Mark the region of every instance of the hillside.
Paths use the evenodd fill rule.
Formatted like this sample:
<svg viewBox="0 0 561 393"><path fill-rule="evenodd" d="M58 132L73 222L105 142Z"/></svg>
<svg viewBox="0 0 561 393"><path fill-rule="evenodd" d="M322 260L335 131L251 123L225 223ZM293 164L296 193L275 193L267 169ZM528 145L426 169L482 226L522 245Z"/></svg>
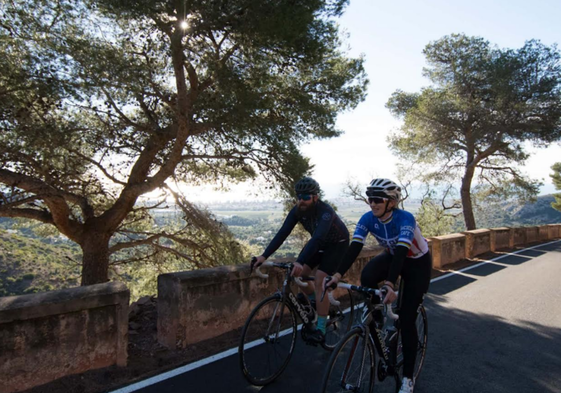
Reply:
<svg viewBox="0 0 561 393"><path fill-rule="evenodd" d="M529 203L521 204L514 202L510 202L488 206L484 210L475 213L478 227L485 228L507 226L507 227L552 224L561 222L561 213L551 207L551 203L555 201L554 195L545 195L537 198L536 203Z"/></svg>
<svg viewBox="0 0 561 393"><path fill-rule="evenodd" d="M536 224L548 224L561 222L561 212L552 208L550 204L556 200L552 195L538 197L537 202L533 204L515 205L510 212L513 223L523 223L523 225Z"/></svg>
<svg viewBox="0 0 561 393"><path fill-rule="evenodd" d="M80 285L81 253L80 248L72 243L60 241L55 243L46 239L34 238L17 231L0 229L0 296L6 296L47 291Z"/></svg>

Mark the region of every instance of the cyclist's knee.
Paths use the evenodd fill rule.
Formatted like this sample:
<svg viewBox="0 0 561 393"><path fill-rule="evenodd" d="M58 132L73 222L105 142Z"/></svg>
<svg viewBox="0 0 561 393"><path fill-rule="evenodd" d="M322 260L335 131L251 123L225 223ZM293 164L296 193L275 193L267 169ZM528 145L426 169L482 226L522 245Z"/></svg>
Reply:
<svg viewBox="0 0 561 393"><path fill-rule="evenodd" d="M309 265L305 264L301 265L303 266L302 272L302 276L310 276L312 271L312 269Z"/></svg>
<svg viewBox="0 0 561 393"><path fill-rule="evenodd" d="M316 272L316 276L322 276L324 277L328 275L332 275L330 274L329 274L324 270L318 268Z"/></svg>
<svg viewBox="0 0 561 393"><path fill-rule="evenodd" d="M317 269L315 276L315 282L314 284L316 291L322 292L323 290L323 286L325 277L327 277L327 275L325 272L318 270Z"/></svg>

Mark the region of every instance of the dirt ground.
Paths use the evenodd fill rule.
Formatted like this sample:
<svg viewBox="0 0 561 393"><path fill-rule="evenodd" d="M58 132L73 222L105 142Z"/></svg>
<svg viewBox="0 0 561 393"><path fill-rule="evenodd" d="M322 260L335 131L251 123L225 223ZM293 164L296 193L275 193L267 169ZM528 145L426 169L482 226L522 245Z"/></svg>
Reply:
<svg viewBox="0 0 561 393"><path fill-rule="evenodd" d="M158 344L156 327L157 315L157 299L153 297L145 297L130 305L129 325L128 365L124 367L113 366L80 374L70 376L24 391L26 393L99 393L108 392L116 389L198 360L237 346L240 334L240 330L233 331L211 340L205 341L182 350L170 350ZM433 269L433 278L501 255L500 253L487 253L476 258L463 260L454 264L447 265L445 269L439 270Z"/></svg>

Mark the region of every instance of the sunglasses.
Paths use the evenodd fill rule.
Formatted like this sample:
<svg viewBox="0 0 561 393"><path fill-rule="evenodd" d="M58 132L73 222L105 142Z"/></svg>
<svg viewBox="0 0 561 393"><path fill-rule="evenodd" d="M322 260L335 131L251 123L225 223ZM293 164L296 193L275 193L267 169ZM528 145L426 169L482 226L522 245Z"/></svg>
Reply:
<svg viewBox="0 0 561 393"><path fill-rule="evenodd" d="M386 198L378 197L369 197L368 199L368 203L370 204L374 203L375 204L380 204L385 202L389 199Z"/></svg>
<svg viewBox="0 0 561 393"><path fill-rule="evenodd" d="M297 199L299 200L308 201L313 198L311 194L297 194Z"/></svg>

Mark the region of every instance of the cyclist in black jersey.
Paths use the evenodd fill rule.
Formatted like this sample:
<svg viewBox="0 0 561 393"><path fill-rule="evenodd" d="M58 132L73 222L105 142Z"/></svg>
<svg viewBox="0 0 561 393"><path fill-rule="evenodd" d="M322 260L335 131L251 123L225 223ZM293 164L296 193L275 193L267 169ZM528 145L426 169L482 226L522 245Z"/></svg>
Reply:
<svg viewBox="0 0 561 393"><path fill-rule="evenodd" d="M321 344L325 338L325 328L329 305L328 296L319 302L323 289L322 285L325 277L334 273L339 262L345 254L349 243L349 232L345 225L335 212L332 207L319 199L320 186L313 178L305 177L296 183L295 188L298 200L296 204L288 214L282 226L261 256L256 258L255 267L259 266L280 247L298 223L302 224L306 231L310 233L311 237L297 257L292 273L293 276L309 276L314 268L318 267L315 277L315 293L313 288L307 287L302 289L312 300L316 300L318 317L317 329L307 334L310 340Z"/></svg>
<svg viewBox="0 0 561 393"><path fill-rule="evenodd" d="M391 180L379 178L372 180L367 188L366 193L371 210L363 215L357 224L352 241L344 258L335 275L326 280L326 287L336 284L350 267L360 253L368 233L374 235L379 243L387 249L375 257L364 267L361 276L361 285L374 288L382 281L388 291L383 303L389 304L396 300L395 285L399 275L404 281L401 308L399 314L402 336L404 361L403 380L399 393L412 393L414 385L413 377L418 339L416 326L417 312L425 294L429 288L432 266L432 259L426 239L422 235L412 213L396 208L401 198L401 188Z"/></svg>

